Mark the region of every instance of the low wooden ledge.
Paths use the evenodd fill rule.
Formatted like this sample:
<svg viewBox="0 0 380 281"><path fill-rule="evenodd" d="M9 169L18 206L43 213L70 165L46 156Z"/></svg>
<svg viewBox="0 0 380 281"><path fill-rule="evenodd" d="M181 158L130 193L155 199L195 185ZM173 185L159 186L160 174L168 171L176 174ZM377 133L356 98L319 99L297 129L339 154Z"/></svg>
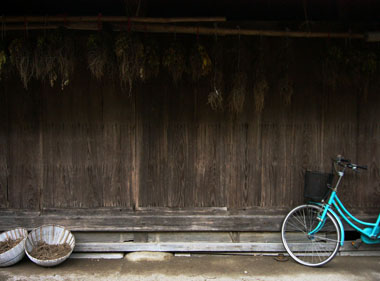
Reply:
<svg viewBox="0 0 380 281"><path fill-rule="evenodd" d="M56 224L64 226L73 231L175 231L276 231L280 231L281 223L289 209L255 209L234 211L223 208L203 208L199 209L142 209L137 211L117 209L59 209L39 211L0 210L0 230L6 230L18 227L22 227L30 229L46 224ZM378 216L360 213L359 218L364 220L373 221Z"/></svg>
<svg viewBox="0 0 380 281"><path fill-rule="evenodd" d="M13 228L17 226L23 227L31 229L44 224L58 224L64 226L73 231L278 231L282 220L286 212L284 211L268 211L261 210L251 211L231 211L220 209L207 209L176 210L160 209L151 210L145 209L136 211L124 210L91 209L49 210L39 212L15 211L10 210L0 211L0 229L4 230Z"/></svg>

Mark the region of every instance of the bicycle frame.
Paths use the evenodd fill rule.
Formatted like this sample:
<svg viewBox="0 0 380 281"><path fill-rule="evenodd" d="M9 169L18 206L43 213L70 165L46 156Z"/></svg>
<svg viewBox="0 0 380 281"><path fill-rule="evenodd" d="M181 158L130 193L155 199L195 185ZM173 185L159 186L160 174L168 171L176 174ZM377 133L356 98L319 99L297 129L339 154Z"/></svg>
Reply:
<svg viewBox="0 0 380 281"><path fill-rule="evenodd" d="M318 216L319 222L315 229L309 232L308 235L312 235L318 232L323 226L328 212L332 213L337 220L340 226L342 233L341 238L342 236L341 246L344 242L344 230L342 222L340 218L332 208L333 207L339 214L351 227L357 231L362 234L362 239L364 243L369 244L373 244L380 243L380 236L379 234L380 230L379 226L380 222L380 213L377 219L376 223L370 223L362 221L353 216L345 207L338 197L337 194L337 188L344 174L344 171L338 171L339 178L336 185L333 189L330 195L327 203L312 203L318 205L323 208L323 212ZM368 226L368 228L360 228L351 221L364 226Z"/></svg>

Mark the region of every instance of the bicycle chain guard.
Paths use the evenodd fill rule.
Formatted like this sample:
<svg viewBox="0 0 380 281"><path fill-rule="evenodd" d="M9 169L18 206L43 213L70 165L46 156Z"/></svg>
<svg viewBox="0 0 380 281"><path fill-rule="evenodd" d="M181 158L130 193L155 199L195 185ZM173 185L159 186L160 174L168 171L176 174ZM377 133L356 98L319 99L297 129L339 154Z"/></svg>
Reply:
<svg viewBox="0 0 380 281"><path fill-rule="evenodd" d="M364 235L362 233L361 237L362 241L367 244L375 244L380 243L380 239L379 235L380 231L380 227L377 227L375 231L375 236L373 236L378 238L372 239L370 237L371 233L372 235L373 229L374 228L366 228L365 227L364 232L366 235Z"/></svg>

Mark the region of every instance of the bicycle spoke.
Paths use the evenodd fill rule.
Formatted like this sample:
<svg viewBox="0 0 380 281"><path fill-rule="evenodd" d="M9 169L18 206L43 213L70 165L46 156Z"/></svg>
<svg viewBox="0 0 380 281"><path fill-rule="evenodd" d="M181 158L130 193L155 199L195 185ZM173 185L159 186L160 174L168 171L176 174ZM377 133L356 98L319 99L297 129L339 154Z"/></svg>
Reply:
<svg viewBox="0 0 380 281"><path fill-rule="evenodd" d="M334 239L330 239L325 237L317 236L314 235L314 238L319 238L323 240L335 242L340 242L338 240Z"/></svg>
<svg viewBox="0 0 380 281"><path fill-rule="evenodd" d="M289 223L291 227L292 225L295 229L300 231L306 234L308 232L305 231L301 228L297 226L292 223Z"/></svg>
<svg viewBox="0 0 380 281"><path fill-rule="evenodd" d="M301 225L305 227L305 231L307 231L306 223L304 223L303 219L298 217L299 216L295 216L294 219L298 221Z"/></svg>

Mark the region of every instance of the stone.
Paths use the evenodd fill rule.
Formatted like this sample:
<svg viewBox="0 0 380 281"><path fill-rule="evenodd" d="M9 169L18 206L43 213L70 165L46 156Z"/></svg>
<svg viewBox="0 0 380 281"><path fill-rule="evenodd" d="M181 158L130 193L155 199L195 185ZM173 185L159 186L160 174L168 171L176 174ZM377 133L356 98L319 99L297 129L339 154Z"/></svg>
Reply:
<svg viewBox="0 0 380 281"><path fill-rule="evenodd" d="M172 258L173 256L173 254L172 253L162 252L151 252L146 251L142 252L133 252L129 253L124 257L129 261L135 262L146 261L165 261Z"/></svg>

